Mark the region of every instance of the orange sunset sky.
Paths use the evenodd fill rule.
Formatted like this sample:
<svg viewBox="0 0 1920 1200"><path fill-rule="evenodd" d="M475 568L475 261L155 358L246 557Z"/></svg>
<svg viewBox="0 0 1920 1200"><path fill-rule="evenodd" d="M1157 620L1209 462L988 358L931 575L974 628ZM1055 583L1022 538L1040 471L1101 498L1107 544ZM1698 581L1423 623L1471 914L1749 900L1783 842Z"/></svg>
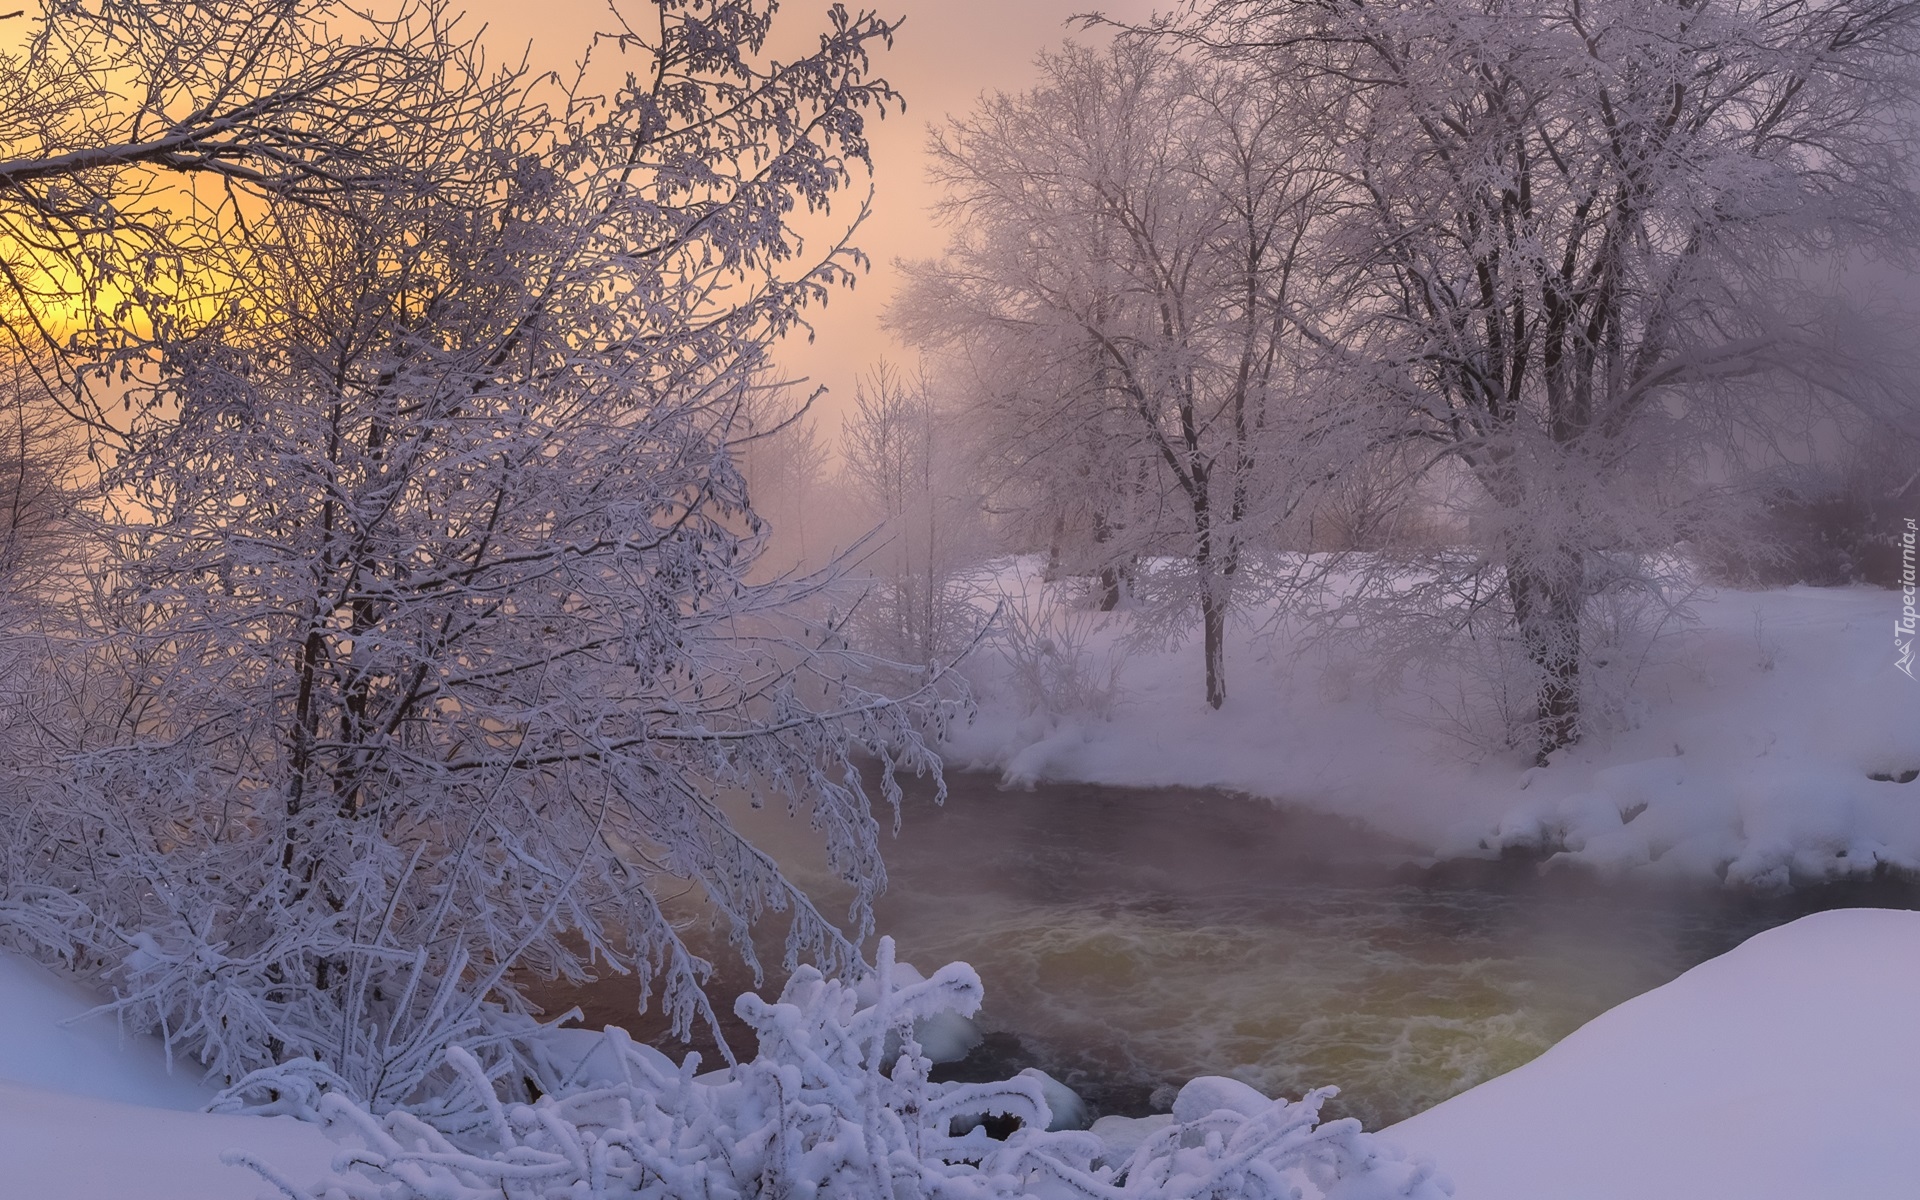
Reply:
<svg viewBox="0 0 1920 1200"><path fill-rule="evenodd" d="M812 344L790 341L779 357L792 373L831 388L816 410L830 440L837 432L840 412L851 406L855 379L883 355L904 363L909 358L878 327L878 318L898 279L893 260L933 255L945 237L926 211L934 195L926 181L924 149L929 124L968 110L983 92L1020 89L1032 83L1034 54L1071 36L1083 40L1098 37L1066 26L1071 15L1096 8L1120 19L1139 19L1169 4L1147 0L892 0L872 6L883 16L906 18L893 48L875 67L904 96L908 108L871 127L875 164L874 214L855 241L872 258L872 269L854 291L836 293L828 308L811 313L818 337ZM570 65L596 29L609 27L606 0L469 0L471 17L488 23L487 42L497 55L529 47L536 66L555 69ZM787 49L808 46L824 24L829 0L783 0L775 36ZM841 205L850 212L858 205L858 195L849 191Z"/></svg>

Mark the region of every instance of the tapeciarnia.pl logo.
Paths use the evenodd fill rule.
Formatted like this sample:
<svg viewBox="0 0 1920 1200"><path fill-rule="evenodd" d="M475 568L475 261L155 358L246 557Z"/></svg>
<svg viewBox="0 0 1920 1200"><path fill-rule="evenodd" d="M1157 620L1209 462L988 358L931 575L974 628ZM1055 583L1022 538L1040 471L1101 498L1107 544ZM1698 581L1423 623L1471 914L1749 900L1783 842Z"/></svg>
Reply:
<svg viewBox="0 0 1920 1200"><path fill-rule="evenodd" d="M1901 578L1902 610L1895 626L1896 668L1914 679L1916 632L1916 518L1906 518L1902 537L1902 574Z"/></svg>

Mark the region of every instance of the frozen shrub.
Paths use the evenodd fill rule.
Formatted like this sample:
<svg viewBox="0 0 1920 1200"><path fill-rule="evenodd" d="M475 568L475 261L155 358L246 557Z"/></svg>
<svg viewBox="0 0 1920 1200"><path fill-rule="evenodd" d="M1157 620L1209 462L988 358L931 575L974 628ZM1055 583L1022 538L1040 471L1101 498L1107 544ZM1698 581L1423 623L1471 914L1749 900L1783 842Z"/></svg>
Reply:
<svg viewBox="0 0 1920 1200"><path fill-rule="evenodd" d="M1103 651L1094 645L1114 617L1087 604L1076 604L1071 588L1065 583L1050 583L1030 573L1023 562L997 583L996 611L991 644L1005 662L1008 682L1026 716L1082 716L1104 719L1110 716L1119 694L1119 676L1125 657L1123 644L1111 638Z"/></svg>
<svg viewBox="0 0 1920 1200"><path fill-rule="evenodd" d="M1705 532L1694 540L1694 554L1709 579L1737 587L1759 588L1793 585L1838 586L1863 582L1885 587L1898 587L1900 564L1898 540L1902 517L1910 514L1920 478L1912 466L1920 457L1920 441L1888 429L1875 449L1857 449L1833 466L1772 471L1760 478L1754 503L1743 519Z"/></svg>
<svg viewBox="0 0 1920 1200"><path fill-rule="evenodd" d="M1731 534L1697 543L1697 554L1708 577L1730 585L1757 588L1794 585L1837 586L1863 581L1871 554L1872 511L1864 498L1836 488L1799 485L1782 485L1766 490L1757 509Z"/></svg>
<svg viewBox="0 0 1920 1200"><path fill-rule="evenodd" d="M1317 1123L1326 1088L1295 1104L1246 1094L1230 1106L1190 1113L1128 1143L1123 1157L1092 1132L1046 1132L1051 1114L1040 1081L1031 1074L996 1084L932 1083L913 1025L944 1012L976 1012L984 990L970 966L953 963L924 980L895 987L892 943L882 939L874 1001L862 1007L856 989L802 966L774 1004L748 993L735 1008L760 1037L757 1057L728 1071L700 1077L695 1054L677 1068L610 1028L600 1068L590 1078L526 1104L502 1104L479 1061L456 1047L446 1053L450 1096L431 1121L403 1108L376 1117L333 1087L317 1064L287 1064L258 1073L244 1088L277 1110L324 1122L358 1146L340 1154L328 1179L304 1187L248 1155L229 1156L256 1169L292 1200L652 1200L832 1197L836 1200L1121 1200L1441 1199L1451 1191L1430 1169L1396 1158L1350 1120ZM1012 1116L1020 1125L1003 1141L964 1119L988 1113Z"/></svg>

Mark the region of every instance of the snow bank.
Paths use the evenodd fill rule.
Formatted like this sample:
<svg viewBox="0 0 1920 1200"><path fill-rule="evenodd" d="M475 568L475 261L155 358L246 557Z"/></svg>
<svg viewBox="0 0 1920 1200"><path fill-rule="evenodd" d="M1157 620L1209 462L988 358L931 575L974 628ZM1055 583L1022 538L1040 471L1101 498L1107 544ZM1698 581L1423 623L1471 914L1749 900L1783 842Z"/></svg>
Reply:
<svg viewBox="0 0 1920 1200"><path fill-rule="evenodd" d="M272 1162L297 1177L311 1177L324 1172L340 1149L318 1127L286 1117L226 1116L152 1108L0 1082L0 1195L41 1200L255 1200L270 1191L252 1171L223 1163L222 1154L239 1149Z"/></svg>
<svg viewBox="0 0 1920 1200"><path fill-rule="evenodd" d="M222 1153L244 1148L309 1175L324 1170L339 1149L316 1127L285 1118L210 1115L195 1111L210 1102L214 1091L198 1083L192 1063L168 1072L164 1051L156 1038L122 1034L111 1016L79 1017L101 1004L101 997L29 960L0 951L0 1195L47 1200L256 1200L264 1188L252 1171L222 1164Z"/></svg>
<svg viewBox="0 0 1920 1200"><path fill-rule="evenodd" d="M215 1090L198 1082L197 1064L182 1061L171 1070L159 1039L123 1032L111 1014L85 1015L103 1003L100 995L22 956L0 953L0 1081L143 1106L190 1111L202 1109L212 1100Z"/></svg>
<svg viewBox="0 0 1920 1200"><path fill-rule="evenodd" d="M1382 1132L1382 1139L1442 1161L1462 1200L1709 1200L1846 1200L1915 1195L1920 1181L1920 1038L1913 1032L1920 1009L1920 913L1878 909L1823 912L1759 935L1669 984L1606 1012L1532 1062Z"/></svg>
<svg viewBox="0 0 1920 1200"><path fill-rule="evenodd" d="M1612 873L1721 877L1732 883L1778 886L1871 871L1881 864L1920 871L1920 685L1896 669L1888 633L1893 593L1875 589L1791 589L1761 593L1721 592L1703 607L1703 623L1676 661L1648 674L1646 711L1635 729L1565 754L1549 768L1520 776L1527 791L1475 845L1537 847Z"/></svg>
<svg viewBox="0 0 1920 1200"><path fill-rule="evenodd" d="M1243 628L1231 634L1228 703L1217 713L1203 703L1198 650L1190 643L1120 653L1129 628L1123 614L1095 628L1079 617L1079 640L1061 652L1115 664L1113 691L1094 712L1032 712L1015 685L1018 673L988 650L972 665L982 708L975 722L954 731L947 752L952 765L1000 770L1012 784L1059 780L1130 786L1213 786L1355 817L1446 854L1492 854L1511 847L1552 854L1610 872L1681 876L1773 885L1872 870L1878 863L1920 869L1920 780L1896 782L1920 767L1920 684L1896 670L1890 632L1900 595L1877 588L1707 592L1693 604L1699 623L1657 642L1637 674L1627 728L1603 730L1535 770L1519 754L1478 756L1455 737L1457 689L1437 675L1399 693L1377 696L1366 685L1364 664L1320 652L1296 659L1284 638L1264 642ZM1030 562L1002 566L1010 593L1033 595Z"/></svg>

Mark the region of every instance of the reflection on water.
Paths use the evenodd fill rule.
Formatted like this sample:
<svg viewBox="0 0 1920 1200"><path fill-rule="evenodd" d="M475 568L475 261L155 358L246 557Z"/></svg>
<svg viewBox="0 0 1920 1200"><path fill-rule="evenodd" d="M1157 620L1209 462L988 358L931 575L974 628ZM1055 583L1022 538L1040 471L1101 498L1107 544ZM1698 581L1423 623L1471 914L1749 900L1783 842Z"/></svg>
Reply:
<svg viewBox="0 0 1920 1200"><path fill-rule="evenodd" d="M1866 903L1920 908L1920 890L1890 883L1776 897L1614 885L1516 863L1415 867L1405 846L1339 821L1218 794L1063 786L1004 793L982 776L955 776L946 807L910 795L899 838L886 849L891 886L878 905L878 928L897 937L901 956L928 970L953 959L972 962L986 982L987 1006L980 1019L1004 1059L985 1070L1040 1064L1107 1111L1145 1112L1194 1074L1232 1074L1273 1095L1336 1082L1344 1089L1335 1114L1360 1116L1370 1128L1396 1121L1528 1060L1590 1018L1767 928L1819 908ZM816 896L835 887L797 848L784 859ZM582 995L595 1022L617 1019L603 987ZM776 821L754 820L754 835L779 841L795 836ZM731 972L721 987L745 985Z"/></svg>

